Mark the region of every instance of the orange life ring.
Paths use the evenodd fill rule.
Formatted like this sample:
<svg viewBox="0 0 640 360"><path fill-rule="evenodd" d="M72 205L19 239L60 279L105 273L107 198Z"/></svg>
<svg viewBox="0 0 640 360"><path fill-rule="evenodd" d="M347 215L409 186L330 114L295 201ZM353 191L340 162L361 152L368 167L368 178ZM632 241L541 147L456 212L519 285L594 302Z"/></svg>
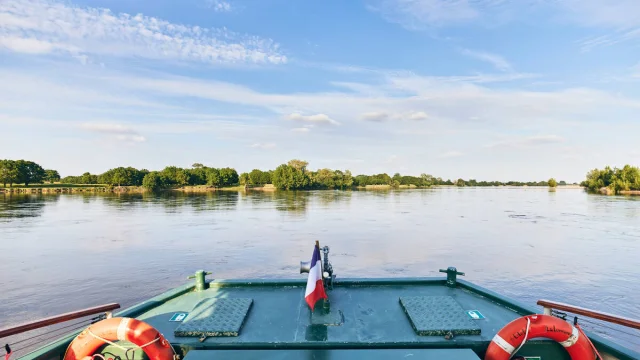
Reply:
<svg viewBox="0 0 640 360"><path fill-rule="evenodd" d="M79 334L70 344L64 356L64 360L84 360L91 359L95 352L104 344L120 340L125 340L135 344L143 350L151 360L172 360L174 352L169 342L155 329L147 323L131 318L109 318L101 321L90 326Z"/></svg>
<svg viewBox="0 0 640 360"><path fill-rule="evenodd" d="M516 319L508 324L494 336L488 348L484 360L509 360L516 350L525 340L536 338L548 338L559 342L567 351L573 360L595 360L596 358L591 344L586 336L575 327L568 322L553 316L545 315L529 315Z"/></svg>

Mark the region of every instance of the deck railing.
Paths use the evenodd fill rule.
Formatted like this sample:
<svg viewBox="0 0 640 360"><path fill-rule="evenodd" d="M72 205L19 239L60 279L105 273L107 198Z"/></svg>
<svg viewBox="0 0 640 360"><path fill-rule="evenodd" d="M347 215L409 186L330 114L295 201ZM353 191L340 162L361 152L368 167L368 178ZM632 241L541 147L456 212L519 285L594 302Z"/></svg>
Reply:
<svg viewBox="0 0 640 360"><path fill-rule="evenodd" d="M28 331L56 324L97 314L104 313L106 318L110 318L113 310L120 308L120 305L116 303L111 303L66 313L41 319L6 328L0 330L0 338L18 334Z"/></svg>
<svg viewBox="0 0 640 360"><path fill-rule="evenodd" d="M540 300L536 303L544 308L544 314L552 316L552 310L566 311L575 314L611 323L616 324L635 329L640 329L640 320L615 315L603 312L562 303L545 300Z"/></svg>
<svg viewBox="0 0 640 360"><path fill-rule="evenodd" d="M1 343L5 343L3 352L0 356L5 356L6 360L13 353L23 354L40 346L49 341L64 335L64 334L82 329L102 319L112 317L112 311L120 308L120 305L116 303L111 303L62 314L41 319L2 329L0 329L0 338L8 338ZM30 331L52 326L44 333L39 333L27 335L21 335ZM83 319L69 324L65 324L57 327L52 325L64 323L76 319ZM87 317L98 314L101 315L91 318Z"/></svg>

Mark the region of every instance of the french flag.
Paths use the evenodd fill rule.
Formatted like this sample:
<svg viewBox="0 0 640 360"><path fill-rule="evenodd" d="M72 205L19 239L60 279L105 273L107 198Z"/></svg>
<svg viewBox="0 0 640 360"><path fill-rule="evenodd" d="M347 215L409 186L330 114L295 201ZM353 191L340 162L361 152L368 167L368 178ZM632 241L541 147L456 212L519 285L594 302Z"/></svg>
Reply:
<svg viewBox="0 0 640 360"><path fill-rule="evenodd" d="M326 299L328 298L325 291L322 278L321 258L318 245L316 243L310 265L310 269L305 294L305 299L312 311L313 311L316 302L320 299Z"/></svg>

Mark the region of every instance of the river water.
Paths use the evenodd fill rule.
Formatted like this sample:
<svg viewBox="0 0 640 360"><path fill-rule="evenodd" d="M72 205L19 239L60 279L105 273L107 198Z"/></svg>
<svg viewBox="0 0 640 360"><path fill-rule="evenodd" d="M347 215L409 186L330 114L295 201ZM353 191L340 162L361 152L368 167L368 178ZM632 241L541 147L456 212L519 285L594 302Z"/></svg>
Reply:
<svg viewBox="0 0 640 360"><path fill-rule="evenodd" d="M592 196L579 189L560 189L553 193L544 188L441 188L428 190L271 192L139 195L0 195L0 328L37 318L109 302L118 302L125 307L183 283L196 269L206 269L219 278L300 278L298 262L310 258L314 240L331 247L331 258L337 277L384 277L439 276L438 269L453 266L466 273L466 279L533 306L541 297L637 318L640 310L640 198ZM607 329L598 331L640 350L630 335L640 333L630 330L621 336Z"/></svg>

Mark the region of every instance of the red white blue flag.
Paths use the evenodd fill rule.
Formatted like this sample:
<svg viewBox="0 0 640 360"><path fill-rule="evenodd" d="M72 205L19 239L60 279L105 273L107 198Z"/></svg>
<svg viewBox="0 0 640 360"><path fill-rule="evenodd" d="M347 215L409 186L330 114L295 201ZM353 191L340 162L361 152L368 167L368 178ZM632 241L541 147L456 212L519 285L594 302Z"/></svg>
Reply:
<svg viewBox="0 0 640 360"><path fill-rule="evenodd" d="M305 299L312 311L313 311L316 302L320 299L326 299L328 298L324 289L322 277L322 273L320 252L317 244L314 248L312 259L310 265L310 269L305 294Z"/></svg>

